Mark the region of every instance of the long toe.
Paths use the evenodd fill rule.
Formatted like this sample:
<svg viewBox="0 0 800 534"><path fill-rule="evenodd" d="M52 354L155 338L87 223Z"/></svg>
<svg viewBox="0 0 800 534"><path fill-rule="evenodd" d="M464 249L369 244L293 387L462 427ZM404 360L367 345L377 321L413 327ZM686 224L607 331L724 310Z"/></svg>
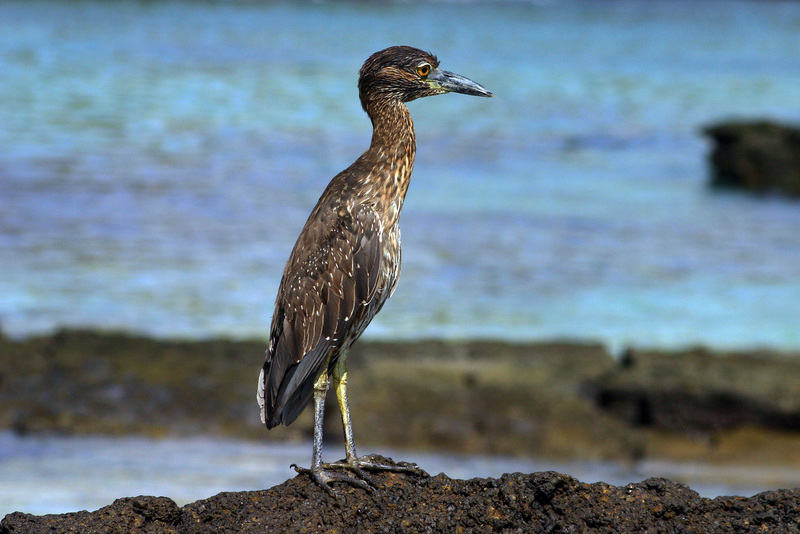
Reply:
<svg viewBox="0 0 800 534"><path fill-rule="evenodd" d="M327 492L332 496L338 499L336 492L330 484L334 482L342 482L362 489L368 492L372 492L375 486L372 483L371 478L360 470L354 470L359 476L366 475L359 479L341 470L343 464L323 464L323 466L316 468L305 468L294 465L291 466L299 473L311 476L315 483Z"/></svg>
<svg viewBox="0 0 800 534"><path fill-rule="evenodd" d="M332 472L337 472L341 470L345 471L349 471L353 473L361 480L372 488L382 488L386 486L378 481L371 475L364 470L369 468L356 461L348 461L344 460L339 462L328 464L323 464L323 468Z"/></svg>
<svg viewBox="0 0 800 534"><path fill-rule="evenodd" d="M365 455L350 461L350 465L356 465L363 470L378 471L385 471L407 473L423 476L430 476L426 472L413 463L405 462L394 462L393 460L377 455Z"/></svg>

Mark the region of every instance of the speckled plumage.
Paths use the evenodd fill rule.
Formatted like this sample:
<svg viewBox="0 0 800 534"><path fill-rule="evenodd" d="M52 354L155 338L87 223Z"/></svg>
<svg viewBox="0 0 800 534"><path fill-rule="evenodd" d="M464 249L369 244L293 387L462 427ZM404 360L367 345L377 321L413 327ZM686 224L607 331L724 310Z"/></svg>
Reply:
<svg viewBox="0 0 800 534"><path fill-rule="evenodd" d="M484 96L492 96L485 89L465 78L438 69L439 61L431 54L409 47L392 47L372 55L363 65L359 79L359 93L362 105L374 125L371 145L352 165L333 178L314 207L292 251L284 271L275 305L266 360L259 381L258 397L263 422L270 428L293 422L316 393L327 388L327 376L333 376L339 394L339 383L344 373L340 403L344 402L343 418L348 439L348 460L354 454L345 397L346 371L334 372L337 364L342 365L348 348L355 342L395 289L400 271L401 253L398 220L411 177L416 151L414 128L410 113L404 103L421 97L455 91ZM320 420L319 436L315 433L315 464L319 463L316 440L322 436ZM317 415L322 415L322 396Z"/></svg>
<svg viewBox="0 0 800 534"><path fill-rule="evenodd" d="M395 288L400 270L401 252L398 219L410 180L416 151L413 123L408 109L400 100L365 102L365 108L373 120L374 134L370 148L348 168L331 180L308 219L287 262L279 289L272 325L266 370L265 421L270 428L280 423L290 424L311 399L314 381L326 359L329 370L335 365L338 355L355 342Z"/></svg>

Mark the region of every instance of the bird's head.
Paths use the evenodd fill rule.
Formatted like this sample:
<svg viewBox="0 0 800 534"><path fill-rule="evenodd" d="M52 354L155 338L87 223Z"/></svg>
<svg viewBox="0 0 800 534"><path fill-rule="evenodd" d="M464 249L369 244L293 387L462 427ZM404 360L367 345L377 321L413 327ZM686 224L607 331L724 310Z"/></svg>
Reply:
<svg viewBox="0 0 800 534"><path fill-rule="evenodd" d="M398 100L402 102L408 102L418 98L453 92L477 96L491 97L493 94L477 83L457 74L439 69L439 60L432 54L409 46L394 46L375 53L367 59L361 69L358 86L362 105L366 111L369 101L382 100Z"/></svg>

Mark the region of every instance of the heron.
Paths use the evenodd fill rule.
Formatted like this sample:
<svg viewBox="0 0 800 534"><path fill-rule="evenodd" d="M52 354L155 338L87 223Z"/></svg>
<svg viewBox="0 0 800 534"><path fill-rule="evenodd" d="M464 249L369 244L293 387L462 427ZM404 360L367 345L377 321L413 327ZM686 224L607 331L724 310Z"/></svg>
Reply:
<svg viewBox="0 0 800 534"><path fill-rule="evenodd" d="M370 55L360 70L358 84L360 103L374 126L370 146L355 162L332 179L311 212L293 248L283 272L275 303L266 358L258 380L257 398L263 422L269 430L281 424L290 425L313 399L314 403L313 451L310 469L293 466L299 473L307 473L322 487L332 494L331 482L339 481L371 490L372 484L366 471L407 471L415 468L389 464L370 456L357 456L347 395L347 353L396 288L401 264L401 248L398 221L412 173L416 152L415 129L406 103L419 98L452 92L492 98L493 94L471 79L440 69L436 55L408 46L393 46ZM333 463L322 463L323 418L326 393L332 381L338 401L344 431L346 459Z"/></svg>

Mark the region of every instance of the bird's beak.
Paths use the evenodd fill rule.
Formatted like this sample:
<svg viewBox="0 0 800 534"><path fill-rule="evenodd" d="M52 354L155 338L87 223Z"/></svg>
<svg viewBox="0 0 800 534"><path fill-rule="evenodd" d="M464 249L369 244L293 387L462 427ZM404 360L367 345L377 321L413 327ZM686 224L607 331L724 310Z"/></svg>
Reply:
<svg viewBox="0 0 800 534"><path fill-rule="evenodd" d="M476 96L488 97L492 97L493 94L477 83L463 76L436 68L430 74L426 79L432 87L448 92L453 92Z"/></svg>

